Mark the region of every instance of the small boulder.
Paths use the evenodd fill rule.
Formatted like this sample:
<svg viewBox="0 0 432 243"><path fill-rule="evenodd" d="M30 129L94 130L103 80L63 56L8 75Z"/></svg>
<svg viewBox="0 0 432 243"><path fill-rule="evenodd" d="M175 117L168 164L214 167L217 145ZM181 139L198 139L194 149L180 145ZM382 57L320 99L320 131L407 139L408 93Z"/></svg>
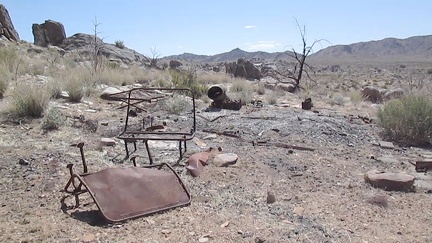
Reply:
<svg viewBox="0 0 432 243"><path fill-rule="evenodd" d="M232 153L226 153L222 154L219 154L214 157L213 162L215 165L223 167L226 167L230 165L236 164L238 157L236 154Z"/></svg>
<svg viewBox="0 0 432 243"><path fill-rule="evenodd" d="M288 92L293 93L295 90L295 86L292 84L282 83L280 83L276 85L276 89L277 89Z"/></svg>
<svg viewBox="0 0 432 243"><path fill-rule="evenodd" d="M384 173L376 170L372 170L367 172L364 176L365 181L370 184L374 187L379 188L390 191L412 191L415 179L414 176L403 173Z"/></svg>
<svg viewBox="0 0 432 243"><path fill-rule="evenodd" d="M384 94L384 99L388 100L393 99L398 99L403 97L404 95L404 90L400 88L396 88L398 89L395 89L388 91Z"/></svg>
<svg viewBox="0 0 432 243"><path fill-rule="evenodd" d="M111 95L122 92L121 90L114 87L109 87L105 89L101 92L100 98L108 100L117 100L117 98L111 96Z"/></svg>
<svg viewBox="0 0 432 243"><path fill-rule="evenodd" d="M266 200L267 204L271 204L275 202L276 202L276 197L272 192L268 191L267 193L267 197Z"/></svg>
<svg viewBox="0 0 432 243"><path fill-rule="evenodd" d="M116 145L116 141L114 139L110 138L102 138L101 140L101 144L104 146L114 146Z"/></svg>
<svg viewBox="0 0 432 243"><path fill-rule="evenodd" d="M311 98L306 98L305 101L304 100L301 104L303 110L311 110L313 106L313 104Z"/></svg>

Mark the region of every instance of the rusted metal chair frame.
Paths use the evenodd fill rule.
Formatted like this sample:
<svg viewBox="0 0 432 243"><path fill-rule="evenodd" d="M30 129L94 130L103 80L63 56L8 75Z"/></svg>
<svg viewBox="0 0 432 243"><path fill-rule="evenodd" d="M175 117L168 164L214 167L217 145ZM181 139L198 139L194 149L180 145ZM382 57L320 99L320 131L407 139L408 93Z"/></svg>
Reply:
<svg viewBox="0 0 432 243"><path fill-rule="evenodd" d="M147 152L150 163L150 166L153 162L152 156L149 147L148 141L152 140L167 141L179 141L179 161L187 150L186 141L193 139L196 131L196 117L195 98L191 89L183 88L135 88L121 93L127 93L127 97L118 98L127 104L120 107L121 108L127 107L126 112L125 125L123 131L116 137L124 141L126 153L126 160L131 154L128 147L128 143L134 143L134 153L137 149L136 141L143 141ZM137 131L129 130L130 111L132 107L139 109L141 111L148 112L137 105L144 102L157 102L167 97L165 96L160 96L149 98L149 99L132 97L132 94L137 91L160 91L183 92L188 92L192 100L192 108L193 122L191 131L189 133L183 132L167 132ZM118 93L114 95L120 94Z"/></svg>
<svg viewBox="0 0 432 243"><path fill-rule="evenodd" d="M141 168L147 168L149 169L154 168L159 170L163 168L163 167L167 167L176 178L179 184L189 199L186 202L180 203L176 205L168 207L163 207L156 210L150 210L137 214L133 215L133 217L127 217L119 219L112 219L106 216L97 199L95 194L92 190L92 187L85 182L84 177L91 175L88 171L87 163L86 163L83 150L84 143L80 143L75 146L80 148L81 155L82 159L83 169L83 173L75 173L73 169L73 164L68 164L67 167L70 173L70 178L65 186L63 191L75 197L75 203L74 208L78 208L80 204L79 199L79 195L83 194L88 192L97 206L99 210L107 221L111 223L121 222L122 221L147 215L171 209L178 207L185 206L189 205L191 201L191 196L185 185L179 176L169 164L163 163L152 165L141 166ZM133 163L134 167L137 167L135 156L130 159Z"/></svg>

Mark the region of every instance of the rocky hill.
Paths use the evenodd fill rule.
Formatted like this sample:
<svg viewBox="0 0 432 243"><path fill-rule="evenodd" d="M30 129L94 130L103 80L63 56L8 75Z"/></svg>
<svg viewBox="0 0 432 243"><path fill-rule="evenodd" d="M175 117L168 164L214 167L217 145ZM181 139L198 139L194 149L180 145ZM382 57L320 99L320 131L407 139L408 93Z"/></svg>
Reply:
<svg viewBox="0 0 432 243"><path fill-rule="evenodd" d="M292 52L278 52L270 53L261 51L253 52L248 52L243 50L236 48L231 51L219 54L213 55L198 55L190 53L185 53L183 54L164 57L164 59L171 60L176 60L192 62L209 62L207 63L216 62L236 62L239 58L243 58L249 60L260 60L272 62L278 60L285 60L289 59L289 55L286 54L292 54Z"/></svg>
<svg viewBox="0 0 432 243"><path fill-rule="evenodd" d="M321 50L311 55L309 60L320 63L336 62L363 62L367 61L382 62L405 62L410 61L427 62L432 61L432 35L426 36L417 36L404 39L388 38L376 41L361 42L347 45L334 45ZM197 55L190 53L185 53L180 55L168 56L164 58L170 60L174 59L192 62L232 62L242 57L249 60L264 60L268 62L273 62L280 59L284 60L288 60L290 56L282 52L278 52L270 53L261 51L255 52L248 52L237 48L227 52L211 56L203 55Z"/></svg>
<svg viewBox="0 0 432 243"><path fill-rule="evenodd" d="M416 36L405 39L389 38L381 40L375 41L361 42L348 45L337 45L329 47L319 51L311 56L311 60L318 61L336 61L345 62L370 61L387 62L410 61L417 61L421 62L426 61L432 61L432 35L426 36Z"/></svg>

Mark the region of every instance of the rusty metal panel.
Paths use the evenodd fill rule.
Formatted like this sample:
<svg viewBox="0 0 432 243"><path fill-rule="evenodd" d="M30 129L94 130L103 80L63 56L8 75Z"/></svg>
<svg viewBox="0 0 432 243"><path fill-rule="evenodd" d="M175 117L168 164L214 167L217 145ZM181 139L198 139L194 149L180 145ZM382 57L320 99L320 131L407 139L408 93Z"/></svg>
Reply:
<svg viewBox="0 0 432 243"><path fill-rule="evenodd" d="M173 171L140 167L133 167L131 168L108 168L95 173L81 175L80 178L94 200L104 217L111 222L117 222L181 206L190 204L190 195L178 175Z"/></svg>

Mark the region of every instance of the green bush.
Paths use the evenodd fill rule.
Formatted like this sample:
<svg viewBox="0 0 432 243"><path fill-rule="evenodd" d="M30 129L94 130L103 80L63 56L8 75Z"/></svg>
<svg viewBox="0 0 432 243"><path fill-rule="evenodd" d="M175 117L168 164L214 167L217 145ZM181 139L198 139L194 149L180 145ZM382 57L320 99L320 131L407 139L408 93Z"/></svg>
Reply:
<svg viewBox="0 0 432 243"><path fill-rule="evenodd" d="M432 130L432 100L428 96L420 95L409 95L400 99L392 100L385 104L378 112L378 124L383 130L383 135L395 141L407 144L408 145L424 145L431 142Z"/></svg>
<svg viewBox="0 0 432 243"><path fill-rule="evenodd" d="M189 70L171 70L170 73L172 78L172 82L175 88L187 88L191 89L194 96L196 97L200 97L207 93L207 86L197 81L197 78L196 69L192 68L187 69Z"/></svg>
<svg viewBox="0 0 432 243"><path fill-rule="evenodd" d="M42 117L48 103L50 95L46 88L32 84L28 84L20 83L15 89L13 93L12 100L13 98L12 105L12 111L11 109L12 114L21 117Z"/></svg>
<svg viewBox="0 0 432 243"><path fill-rule="evenodd" d="M116 40L118 41L115 41L115 46L121 49L124 49L125 48L124 41L120 40Z"/></svg>
<svg viewBox="0 0 432 243"><path fill-rule="evenodd" d="M47 130L55 130L62 126L64 124L65 118L61 112L56 108L50 108L45 115L42 124L42 129Z"/></svg>

